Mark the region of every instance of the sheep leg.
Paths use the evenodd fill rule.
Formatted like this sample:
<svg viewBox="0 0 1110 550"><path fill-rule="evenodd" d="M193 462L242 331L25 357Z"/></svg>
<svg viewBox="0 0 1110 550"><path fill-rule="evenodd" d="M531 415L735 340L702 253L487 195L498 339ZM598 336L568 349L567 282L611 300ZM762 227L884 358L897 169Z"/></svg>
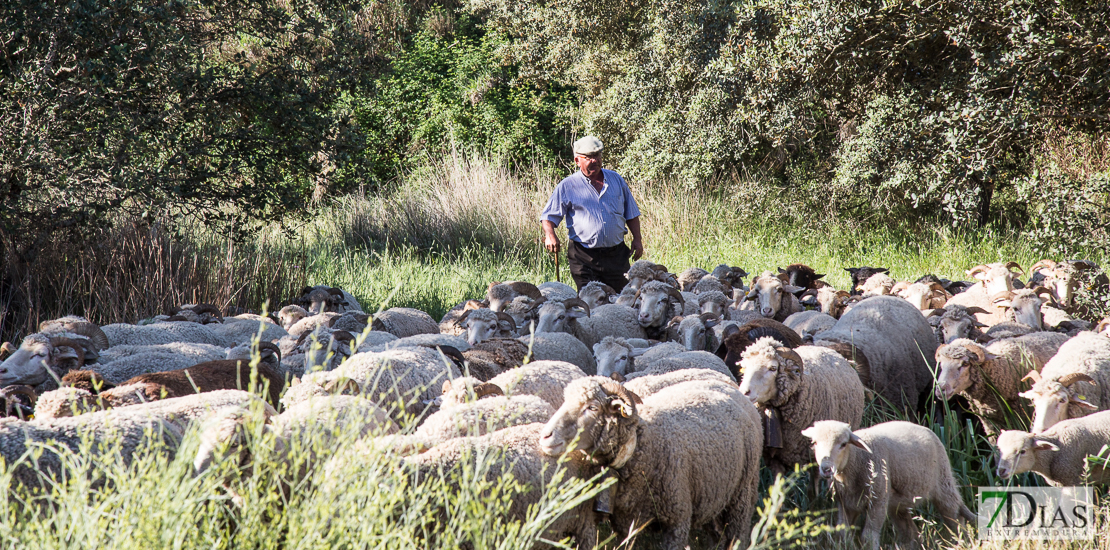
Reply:
<svg viewBox="0 0 1110 550"><path fill-rule="evenodd" d="M880 497L872 501L866 512L861 537L864 546L873 550L879 550L880 544L881 531L886 519L889 496L884 494Z"/></svg>
<svg viewBox="0 0 1110 550"><path fill-rule="evenodd" d="M892 519L897 539L897 544L898 548L915 548L920 535L919 531L916 525L913 521L912 515L909 509L902 509L897 511Z"/></svg>
<svg viewBox="0 0 1110 550"><path fill-rule="evenodd" d="M662 537L662 548L669 550L681 550L687 547L689 540L689 535L691 527L691 521L689 515L685 519L681 520L675 525L665 531Z"/></svg>

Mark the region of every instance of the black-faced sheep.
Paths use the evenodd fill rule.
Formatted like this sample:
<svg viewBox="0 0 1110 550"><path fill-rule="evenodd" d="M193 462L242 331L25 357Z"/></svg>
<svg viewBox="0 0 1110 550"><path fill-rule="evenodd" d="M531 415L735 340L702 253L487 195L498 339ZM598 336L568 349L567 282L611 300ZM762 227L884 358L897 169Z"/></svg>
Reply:
<svg viewBox="0 0 1110 550"><path fill-rule="evenodd" d="M970 400L972 412L981 418L988 434L998 433L993 425L1002 425L1005 420L1005 410L1021 410L1019 397L1023 378L1030 369L1039 372L1067 339L1066 335L1044 332L1038 332L1021 337L994 341L984 346L967 339L958 339L949 344L938 347L935 353L937 376L935 394L938 399L949 400L959 393Z"/></svg>
<svg viewBox="0 0 1110 550"><path fill-rule="evenodd" d="M1049 360L1039 374L1031 370L1030 377L1034 383L1031 389L1020 395L1025 398L1031 400L1034 408L1034 417L1030 432L1041 433L1057 422L1110 408L1110 340L1091 332L1082 332L1061 345L1056 355Z"/></svg>
<svg viewBox="0 0 1110 550"><path fill-rule="evenodd" d="M617 382L595 376L573 381L566 389L564 404L544 427L538 443L542 452L555 458L566 452L584 455L600 466L616 469L619 480L612 501L611 523L618 537L632 535L649 522L663 530L663 548L677 550L687 545L691 527L718 519L725 527L726 545L748 539L757 494L762 434L758 411L731 384L709 381L693 381L671 386L642 400Z"/></svg>
<svg viewBox="0 0 1110 550"><path fill-rule="evenodd" d="M934 357L937 344L933 331L921 313L905 300L891 296L875 296L862 301L842 316L832 328L814 336L814 344L828 347L839 353L855 367L864 386L880 395L898 409L915 410L924 392L928 392L933 383Z"/></svg>
<svg viewBox="0 0 1110 550"><path fill-rule="evenodd" d="M878 273L889 273L889 269L865 266L856 268L845 268L845 271L848 271L852 282L851 287L851 294L861 294L859 287L872 276Z"/></svg>
<svg viewBox="0 0 1110 550"><path fill-rule="evenodd" d="M854 432L848 424L832 420L818 422L801 433L812 440L820 475L833 481L838 509L838 525L851 527L861 515L865 518L861 537L865 546L873 550L879 550L880 534L888 516L893 520L899 544L915 543L920 536L913 520L913 508L923 500L934 504L948 527L954 530L957 520L975 521L975 517L962 501L945 448L939 439L930 429L908 422L887 422Z"/></svg>
<svg viewBox="0 0 1110 550"><path fill-rule="evenodd" d="M728 327L723 334L721 346L717 349L717 356L721 357L736 380L740 380L742 376L739 370L739 364L744 350L760 338L765 337L771 337L780 342L787 347L794 348L802 345L802 341L796 332L780 322L769 319L756 319L734 328Z"/></svg>
<svg viewBox="0 0 1110 550"><path fill-rule="evenodd" d="M805 289L818 289L824 282L818 280L825 276L824 274L819 274L810 266L803 264L790 264L786 269L778 268L778 278L788 285Z"/></svg>
<svg viewBox="0 0 1110 550"><path fill-rule="evenodd" d="M796 465L809 464L813 458L809 441L800 434L817 420L838 420L850 424L853 429L858 428L862 419L865 402L865 389L848 362L830 349L814 346L802 346L791 349L768 337L763 337L744 351L741 363L743 375L739 390L754 403L763 415L766 441L764 456L766 464L776 473L784 473Z"/></svg>
<svg viewBox="0 0 1110 550"><path fill-rule="evenodd" d="M1019 431L1004 431L998 436L997 446L999 453L997 473L1001 479L1008 479L1015 475L1030 471L1038 473L1053 486L1074 486L1110 483L1110 474L1104 466L1089 462L1087 458L1093 456L1106 457L1106 450L1110 442L1110 410L1082 417L1063 421L1040 433L1031 433Z"/></svg>

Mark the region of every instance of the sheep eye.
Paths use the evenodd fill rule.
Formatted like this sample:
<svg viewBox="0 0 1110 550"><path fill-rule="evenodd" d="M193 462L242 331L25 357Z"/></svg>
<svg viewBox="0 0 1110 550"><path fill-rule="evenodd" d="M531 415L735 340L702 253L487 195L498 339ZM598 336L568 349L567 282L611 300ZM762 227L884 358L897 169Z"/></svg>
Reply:
<svg viewBox="0 0 1110 550"><path fill-rule="evenodd" d="M597 412L599 409L597 405L589 405L588 408L588 410L593 412Z"/></svg>
<svg viewBox="0 0 1110 550"><path fill-rule="evenodd" d="M1018 453L1021 455L1022 455L1026 454L1026 450L1024 449L1023 449Z"/></svg>
<svg viewBox="0 0 1110 550"><path fill-rule="evenodd" d="M618 360L622 361L627 360L628 357L626 356L621 356Z"/></svg>
<svg viewBox="0 0 1110 550"><path fill-rule="evenodd" d="M565 315L560 315L559 314L558 319L561 320L565 319Z"/></svg>
<svg viewBox="0 0 1110 550"><path fill-rule="evenodd" d="M778 367L776 366L772 366L769 368L770 372L777 372Z"/></svg>

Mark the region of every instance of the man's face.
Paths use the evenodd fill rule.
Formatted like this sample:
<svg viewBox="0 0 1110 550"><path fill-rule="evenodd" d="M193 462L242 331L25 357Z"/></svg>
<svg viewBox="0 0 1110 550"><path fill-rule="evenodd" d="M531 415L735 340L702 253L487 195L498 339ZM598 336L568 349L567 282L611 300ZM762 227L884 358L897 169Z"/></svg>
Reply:
<svg viewBox="0 0 1110 550"><path fill-rule="evenodd" d="M592 177L600 172L601 168L601 153L596 153L592 155L575 155L575 160L578 166L584 175L588 177Z"/></svg>

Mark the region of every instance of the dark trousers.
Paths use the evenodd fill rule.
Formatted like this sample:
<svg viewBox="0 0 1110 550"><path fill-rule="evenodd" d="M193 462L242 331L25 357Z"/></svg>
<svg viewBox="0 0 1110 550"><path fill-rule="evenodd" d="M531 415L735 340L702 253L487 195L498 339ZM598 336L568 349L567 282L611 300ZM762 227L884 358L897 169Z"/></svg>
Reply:
<svg viewBox="0 0 1110 550"><path fill-rule="evenodd" d="M620 292L628 282L625 276L630 267L629 260L632 252L627 245L623 243L612 247L590 249L575 241L570 241L570 246L567 253L568 266L579 291L590 281L599 281L612 287L615 291Z"/></svg>

